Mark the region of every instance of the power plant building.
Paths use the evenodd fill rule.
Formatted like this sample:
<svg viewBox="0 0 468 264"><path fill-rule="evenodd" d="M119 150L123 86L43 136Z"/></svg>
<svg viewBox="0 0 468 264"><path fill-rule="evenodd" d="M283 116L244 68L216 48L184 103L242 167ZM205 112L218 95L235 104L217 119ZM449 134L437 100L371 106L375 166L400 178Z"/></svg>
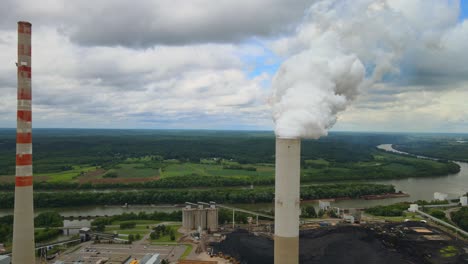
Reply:
<svg viewBox="0 0 468 264"><path fill-rule="evenodd" d="M183 224L183 228L187 230L191 230L200 228L203 230L207 230L214 231L218 230L218 209L215 204L211 204L208 208L201 204L198 205L187 203L186 207L182 209L182 214L183 218L182 220Z"/></svg>

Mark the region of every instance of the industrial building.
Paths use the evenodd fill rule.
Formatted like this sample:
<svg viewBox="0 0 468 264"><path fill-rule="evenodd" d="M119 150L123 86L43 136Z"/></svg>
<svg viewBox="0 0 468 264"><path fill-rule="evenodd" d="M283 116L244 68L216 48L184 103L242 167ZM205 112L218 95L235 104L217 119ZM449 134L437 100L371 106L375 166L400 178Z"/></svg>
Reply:
<svg viewBox="0 0 468 264"><path fill-rule="evenodd" d="M350 208L348 209L344 209L343 212L342 217L344 221L352 224L357 222L358 224L361 220L362 215L362 211L360 209L354 208Z"/></svg>
<svg viewBox="0 0 468 264"><path fill-rule="evenodd" d="M139 264L160 264L161 261L160 254L146 254L139 262Z"/></svg>
<svg viewBox="0 0 468 264"><path fill-rule="evenodd" d="M468 197L466 196L461 196L460 198L460 202L461 206L468 206Z"/></svg>
<svg viewBox="0 0 468 264"><path fill-rule="evenodd" d="M206 206L202 204L198 204L186 203L186 207L182 209L183 220L182 218L183 227L187 230L199 229L204 230L214 231L218 230L218 209L215 203L210 203L210 205L205 207Z"/></svg>
<svg viewBox="0 0 468 264"><path fill-rule="evenodd" d="M319 209L325 211L329 210L331 206L330 203L330 201L323 200L319 200Z"/></svg>
<svg viewBox="0 0 468 264"><path fill-rule="evenodd" d="M415 212L419 210L419 205L417 204L410 204L410 206L408 210L410 212Z"/></svg>
<svg viewBox="0 0 468 264"><path fill-rule="evenodd" d="M89 241L91 238L91 229L87 227L84 227L79 230L79 235L82 242L87 241Z"/></svg>

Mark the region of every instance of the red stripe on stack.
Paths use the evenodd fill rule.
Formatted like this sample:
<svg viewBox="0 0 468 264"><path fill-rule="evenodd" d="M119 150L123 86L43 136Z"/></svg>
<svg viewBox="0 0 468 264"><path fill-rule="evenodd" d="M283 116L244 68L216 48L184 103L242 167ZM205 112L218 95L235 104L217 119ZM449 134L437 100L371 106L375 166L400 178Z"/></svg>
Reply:
<svg viewBox="0 0 468 264"><path fill-rule="evenodd" d="M32 112L28 110L19 110L18 109L17 114L18 119L19 119L26 122L31 122L32 120Z"/></svg>
<svg viewBox="0 0 468 264"><path fill-rule="evenodd" d="M32 186L33 182L33 177L31 176L16 176L15 179L15 184L17 187Z"/></svg>
<svg viewBox="0 0 468 264"><path fill-rule="evenodd" d="M31 67L25 66L19 66L18 68L18 72L21 77L27 78L31 78L32 74L31 73Z"/></svg>
<svg viewBox="0 0 468 264"><path fill-rule="evenodd" d="M16 142L19 144L23 144L32 143L32 134L30 133L17 133Z"/></svg>
<svg viewBox="0 0 468 264"><path fill-rule="evenodd" d="M18 99L21 100L30 100L32 99L31 92L26 90L27 89L20 89L18 92Z"/></svg>
<svg viewBox="0 0 468 264"><path fill-rule="evenodd" d="M31 24L26 22L19 22L18 25L18 33L29 34L31 34Z"/></svg>
<svg viewBox="0 0 468 264"><path fill-rule="evenodd" d="M26 66L22 65L18 67L18 71L22 72L26 72L31 73L31 67Z"/></svg>
<svg viewBox="0 0 468 264"><path fill-rule="evenodd" d="M32 165L32 154L17 154L16 157L16 166L31 165Z"/></svg>

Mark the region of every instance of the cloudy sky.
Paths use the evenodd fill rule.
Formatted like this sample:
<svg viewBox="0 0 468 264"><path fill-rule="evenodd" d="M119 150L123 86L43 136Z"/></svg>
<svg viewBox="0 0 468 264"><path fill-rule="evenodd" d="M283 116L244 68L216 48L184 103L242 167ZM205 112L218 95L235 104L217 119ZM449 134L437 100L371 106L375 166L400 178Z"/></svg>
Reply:
<svg viewBox="0 0 468 264"><path fill-rule="evenodd" d="M30 21L33 25L33 127L93 128L154 128L213 129L250 129L273 130L273 124L270 104L272 79L282 63L304 42L313 42L314 38L304 33L308 22L304 17L315 0L189 0L185 1L155 0L128 1L124 0L77 1L59 0L3 0L0 12L0 117L0 127L16 127L16 27L19 20ZM419 38L415 38L407 45L395 73L364 89L347 110L339 114L334 130L359 131L399 131L468 132L468 53L465 48L468 41L468 0L391 0L416 29L424 28L424 46ZM395 25L394 32L402 30Z"/></svg>

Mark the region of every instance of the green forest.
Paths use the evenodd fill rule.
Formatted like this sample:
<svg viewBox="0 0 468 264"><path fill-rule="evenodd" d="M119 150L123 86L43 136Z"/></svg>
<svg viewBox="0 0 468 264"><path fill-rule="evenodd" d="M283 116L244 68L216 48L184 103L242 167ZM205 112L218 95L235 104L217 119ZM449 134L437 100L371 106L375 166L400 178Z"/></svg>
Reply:
<svg viewBox="0 0 468 264"><path fill-rule="evenodd" d="M63 227L63 221L62 217L59 213L55 212L44 212L37 215L34 219L34 223L36 228L35 233L35 240L37 243L44 242L51 240L62 234L62 230L58 229L51 229L51 227ZM13 231L13 215L9 215L0 217L0 240L4 243L10 244L12 239Z"/></svg>
<svg viewBox="0 0 468 264"><path fill-rule="evenodd" d="M253 189L212 189L202 190L192 189L170 190L152 190L130 191L94 192L89 191L83 192L72 191L64 192L34 192L34 207L39 208L62 207L72 206L101 205L145 204L165 204L184 203L187 201L215 201L218 203L266 203L273 202L274 196L274 187L262 187ZM370 184L350 184L329 184L301 187L301 198L305 200L342 197L345 198L358 198L363 195L390 193L396 192L392 185ZM0 192L0 208L13 208L14 192Z"/></svg>
<svg viewBox="0 0 468 264"><path fill-rule="evenodd" d="M432 136L418 137L414 139L403 144L399 144L395 146L395 148L402 151L425 156L442 159L446 159L465 162L468 162L468 141L465 136L458 136L460 137L452 136L451 137L438 135L436 136Z"/></svg>
<svg viewBox="0 0 468 264"><path fill-rule="evenodd" d="M459 227L466 231L468 231L468 207L463 207L459 210L451 213L451 220L456 223Z"/></svg>
<svg viewBox="0 0 468 264"><path fill-rule="evenodd" d="M215 201L221 203L249 203L272 202L274 197L274 184L275 138L272 132L237 131L129 130L34 129L34 197L35 207L59 207L95 205L152 204L175 204L187 201ZM301 156L301 198L305 200L342 197L357 198L363 195L389 193L394 192L394 186L356 183L351 181L406 178L411 177L433 177L459 172L458 164L444 160L436 161L389 153L376 148L378 144L393 143L398 147L406 146L423 148L432 137L400 134L370 133L333 133L319 140L303 140ZM0 129L0 191L0 208L13 208L15 158L15 129ZM463 153L462 149L455 152Z"/></svg>
<svg viewBox="0 0 468 264"><path fill-rule="evenodd" d="M34 129L33 152L35 190L131 189L138 188L153 189L182 188L211 188L245 186L274 186L274 136L272 132L189 130L136 130ZM423 139L402 134L366 133L341 133L333 133L319 140L303 140L301 156L301 182L305 183L359 180L391 179L413 177L424 177L445 175L458 172L460 168L457 164L445 160L439 161L423 160L412 157L393 154L378 150L375 146L385 143L395 143L398 147L425 144ZM15 155L15 129L0 129L0 190L14 190ZM462 155L466 148L458 151Z"/></svg>

